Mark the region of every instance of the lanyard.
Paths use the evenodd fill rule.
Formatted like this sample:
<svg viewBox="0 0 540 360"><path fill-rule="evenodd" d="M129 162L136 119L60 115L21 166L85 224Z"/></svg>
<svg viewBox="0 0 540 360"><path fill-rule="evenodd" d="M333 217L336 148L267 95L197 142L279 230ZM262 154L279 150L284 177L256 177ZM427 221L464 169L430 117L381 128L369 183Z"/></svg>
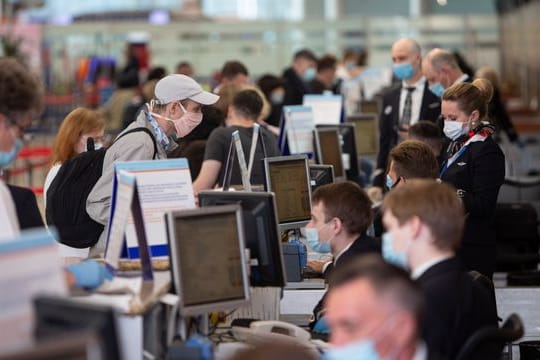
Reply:
<svg viewBox="0 0 540 360"><path fill-rule="evenodd" d="M241 173L242 184L245 191L251 191L251 187L250 180L243 150L240 138L239 131L237 130L232 133L232 137L236 150Z"/></svg>
<svg viewBox="0 0 540 360"><path fill-rule="evenodd" d="M252 168L253 165L255 152L259 135L260 128L258 124L254 124L253 128L253 132L251 145L250 152L249 161L247 169L249 179L251 178Z"/></svg>
<svg viewBox="0 0 540 360"><path fill-rule="evenodd" d="M449 166L461 156L466 150L469 144L467 143L455 154L450 158L446 160L440 173L439 178L443 178L442 177L447 170Z"/></svg>

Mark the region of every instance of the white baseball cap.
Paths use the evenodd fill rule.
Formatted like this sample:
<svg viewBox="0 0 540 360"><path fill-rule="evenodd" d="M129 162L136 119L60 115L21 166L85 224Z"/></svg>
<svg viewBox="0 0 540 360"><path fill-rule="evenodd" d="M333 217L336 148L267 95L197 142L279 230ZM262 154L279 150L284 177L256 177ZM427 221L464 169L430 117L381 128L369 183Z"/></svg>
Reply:
<svg viewBox="0 0 540 360"><path fill-rule="evenodd" d="M169 75L159 80L156 85L154 93L155 93L155 98L162 104L167 104L174 101L189 99L204 105L210 105L216 103L219 98L219 96L209 92L204 91L200 85L193 79L187 76L179 74L172 74L174 75Z"/></svg>

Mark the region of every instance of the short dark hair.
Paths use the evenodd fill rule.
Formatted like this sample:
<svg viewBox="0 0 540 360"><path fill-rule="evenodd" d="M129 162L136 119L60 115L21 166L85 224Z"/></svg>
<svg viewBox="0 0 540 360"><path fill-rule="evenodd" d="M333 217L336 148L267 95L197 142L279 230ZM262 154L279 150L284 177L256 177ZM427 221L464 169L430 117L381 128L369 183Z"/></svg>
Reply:
<svg viewBox="0 0 540 360"><path fill-rule="evenodd" d="M431 121L421 120L409 127L408 135L409 139L413 140L417 140L427 144L429 146L437 152L436 157L440 154L443 142L443 136L440 127Z"/></svg>
<svg viewBox="0 0 540 360"><path fill-rule="evenodd" d="M373 287L377 294L388 299L395 305L413 314L417 320L417 324L420 324L424 302L421 289L418 284L411 279L409 274L404 270L388 263L378 254L364 254L358 256L352 261L348 261L341 266L334 269L329 276L329 292L339 287L355 280L364 279L368 281Z"/></svg>
<svg viewBox="0 0 540 360"><path fill-rule="evenodd" d="M158 67L154 67L149 70L146 81L156 80L160 80L161 79L167 75L167 71L164 67L160 66L156 66Z"/></svg>
<svg viewBox="0 0 540 360"><path fill-rule="evenodd" d="M309 60L315 62L317 61L317 59L313 52L311 50L307 49L301 49L294 54L294 60L300 59L301 58Z"/></svg>
<svg viewBox="0 0 540 360"><path fill-rule="evenodd" d="M364 234L367 230L373 219L372 208L371 210L372 203L365 191L357 184L349 181L348 181L345 182L335 183L324 185L316 189L312 196L312 203L317 203L322 202L325 209L325 222L335 217L340 219L349 234Z"/></svg>
<svg viewBox="0 0 540 360"><path fill-rule="evenodd" d="M242 74L246 76L249 76L248 70L246 66L242 63L238 61L232 60L234 61L228 61L224 64L222 68L221 73L222 78L228 79L230 80L237 76L238 74Z"/></svg>
<svg viewBox="0 0 540 360"><path fill-rule="evenodd" d="M337 60L335 56L331 55L325 55L317 61L317 72L319 72L330 69L335 69L337 66Z"/></svg>
<svg viewBox="0 0 540 360"><path fill-rule="evenodd" d="M273 75L269 74L264 74L258 79L257 84L263 93L269 98L271 92L277 88L280 87L284 86L284 81L283 79Z"/></svg>
<svg viewBox="0 0 540 360"><path fill-rule="evenodd" d="M37 80L31 72L23 65L13 58L2 58L0 61L0 113L11 119L13 121L17 121L18 116L24 116L32 112L36 112L40 110L42 104L41 89Z"/></svg>
<svg viewBox="0 0 540 360"><path fill-rule="evenodd" d="M257 92L253 90L243 90L235 95L231 104L235 111L237 115L256 121L259 117L261 113L263 106L263 101Z"/></svg>
<svg viewBox="0 0 540 360"><path fill-rule="evenodd" d="M394 170L399 177L403 177L408 179L417 178L429 178L434 179L438 177L439 171L439 165L435 156L430 147L426 144L416 140L408 140L401 143L391 150L389 158L393 165Z"/></svg>

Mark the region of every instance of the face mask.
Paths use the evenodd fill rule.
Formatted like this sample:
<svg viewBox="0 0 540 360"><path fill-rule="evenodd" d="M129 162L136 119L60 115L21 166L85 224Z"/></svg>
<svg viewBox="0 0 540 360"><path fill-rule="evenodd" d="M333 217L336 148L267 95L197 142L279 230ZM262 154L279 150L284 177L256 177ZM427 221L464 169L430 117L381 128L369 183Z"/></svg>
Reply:
<svg viewBox="0 0 540 360"><path fill-rule="evenodd" d="M315 252L322 253L327 253L331 252L331 249L330 242L321 243L319 240L318 231L316 228L305 228L306 238L309 245Z"/></svg>
<svg viewBox="0 0 540 360"><path fill-rule="evenodd" d="M0 168L6 167L8 165L14 161L24 144L21 139L16 139L14 140L14 144L11 150L6 152L2 151L0 151Z"/></svg>
<svg viewBox="0 0 540 360"><path fill-rule="evenodd" d="M386 185L388 189L392 189L393 185L393 181L391 177L387 173L386 180Z"/></svg>
<svg viewBox="0 0 540 360"><path fill-rule="evenodd" d="M440 98L441 98L445 90L445 89L440 82L437 82L429 87L429 90L433 93Z"/></svg>
<svg viewBox="0 0 540 360"><path fill-rule="evenodd" d="M179 138L185 137L187 135L196 127L200 124L203 118L202 113L189 112L185 109L181 103L179 103L184 113L180 118L176 119L172 119L168 117L152 112L149 113L154 117L158 117L171 122L174 124L177 136Z"/></svg>
<svg viewBox="0 0 540 360"><path fill-rule="evenodd" d="M309 67L303 72L302 77L305 82L308 82L314 79L316 75L316 71L315 68L311 67Z"/></svg>
<svg viewBox="0 0 540 360"><path fill-rule="evenodd" d="M469 131L469 127L468 123L467 125L458 121L455 121L445 120L444 123L443 131L446 137L447 137L452 140L456 140L461 136L467 134Z"/></svg>
<svg viewBox="0 0 540 360"><path fill-rule="evenodd" d="M98 150L102 148L103 148L103 144L101 143L95 143L94 146L94 150Z"/></svg>
<svg viewBox="0 0 540 360"><path fill-rule="evenodd" d="M284 92L280 91L275 91L271 93L271 99L272 104L277 105L283 103L284 96Z"/></svg>
<svg viewBox="0 0 540 360"><path fill-rule="evenodd" d="M412 65L412 64L405 62L404 63L394 64L393 67L393 72L396 77L401 80L406 80L411 78L414 74L414 69Z"/></svg>
<svg viewBox="0 0 540 360"><path fill-rule="evenodd" d="M322 359L325 360L377 360L380 358L378 354L373 341L369 339L365 340L343 346L338 347L334 347L328 350L323 354Z"/></svg>
<svg viewBox="0 0 540 360"><path fill-rule="evenodd" d="M395 265L404 269L407 269L408 265L407 256L406 252L401 253L396 251L393 246L393 237L389 232L385 232L382 236L382 255L386 262Z"/></svg>
<svg viewBox="0 0 540 360"><path fill-rule="evenodd" d="M347 62L345 65L345 66L348 71L352 71L355 67L356 66L354 62Z"/></svg>

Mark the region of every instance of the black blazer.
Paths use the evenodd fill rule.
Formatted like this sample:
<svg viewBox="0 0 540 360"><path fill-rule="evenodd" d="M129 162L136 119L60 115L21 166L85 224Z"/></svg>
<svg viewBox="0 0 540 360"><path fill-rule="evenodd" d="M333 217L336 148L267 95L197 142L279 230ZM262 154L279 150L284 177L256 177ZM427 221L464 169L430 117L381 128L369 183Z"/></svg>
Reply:
<svg viewBox="0 0 540 360"><path fill-rule="evenodd" d="M468 338L477 330L485 326L497 327L497 318L496 305L493 298L486 289L479 284L474 282L456 256L438 263L427 269L417 280L424 294L425 303L422 321L422 335L430 351L442 355L442 359L455 359L457 354Z"/></svg>
<svg viewBox="0 0 540 360"><path fill-rule="evenodd" d="M387 159L390 151L398 142L399 106L402 87L402 83L400 82L389 89L383 96L382 101L381 112L379 118L379 150L377 160L377 169L382 169L385 173L387 165ZM439 116L441 103L440 98L433 94L429 89L428 83L426 81L424 88L420 113L418 120L426 120L435 122ZM375 186L384 187L386 173L377 176L374 182Z"/></svg>
<svg viewBox="0 0 540 360"><path fill-rule="evenodd" d="M334 268L342 266L350 261L354 261L354 259L363 254L372 253L376 252L381 253L381 245L379 241L367 235L362 235L354 241L350 247L334 263L330 263L326 268L324 272L325 281L327 281L330 274L334 269ZM309 326L313 327L316 322L319 318L324 307L324 300L326 296L326 292L313 310L313 319Z"/></svg>
<svg viewBox="0 0 540 360"><path fill-rule="evenodd" d="M476 270L489 277L493 274L495 263L495 228L494 223L495 209L499 190L504 181L505 175L505 158L499 147L489 136L485 141L472 142L462 155L454 161L442 175L441 179L455 187L463 201L467 215L464 234L459 254L468 270Z"/></svg>
<svg viewBox="0 0 540 360"><path fill-rule="evenodd" d="M285 94L284 96L283 105L301 105L303 102L303 96L309 92L309 88L307 84L297 75L293 68L289 68L284 71L283 75L284 83Z"/></svg>
<svg viewBox="0 0 540 360"><path fill-rule="evenodd" d="M12 185L7 185L13 199L16 209L18 221L21 229L25 229L37 227L44 227L44 222L37 204L36 198L32 190L25 188Z"/></svg>

